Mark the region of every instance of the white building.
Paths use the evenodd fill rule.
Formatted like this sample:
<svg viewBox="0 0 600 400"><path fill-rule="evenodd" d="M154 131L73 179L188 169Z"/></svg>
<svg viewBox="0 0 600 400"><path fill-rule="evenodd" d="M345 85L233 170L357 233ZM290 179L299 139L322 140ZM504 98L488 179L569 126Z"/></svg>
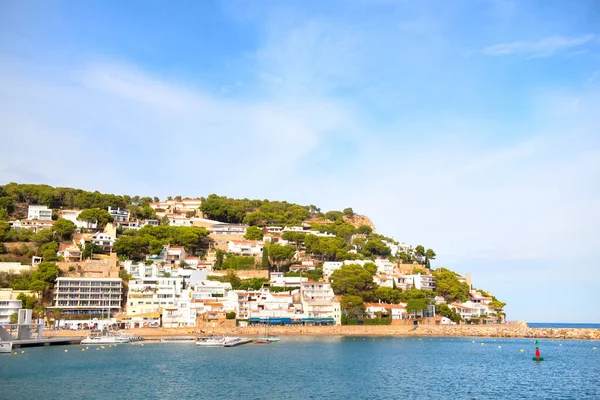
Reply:
<svg viewBox="0 0 600 400"><path fill-rule="evenodd" d="M393 304L380 303L365 303L365 312L369 318L374 318L378 317L379 312L383 316L391 318L397 320L403 319L408 317L406 310L407 303Z"/></svg>
<svg viewBox="0 0 600 400"><path fill-rule="evenodd" d="M191 286L193 290L191 295L193 300L212 300L221 299L227 296L228 291L232 290L231 284L226 282L204 280L199 282L193 282Z"/></svg>
<svg viewBox="0 0 600 400"><path fill-rule="evenodd" d="M378 286L383 287L393 288L394 286L394 277L390 275L382 274L378 275L374 275L373 280Z"/></svg>
<svg viewBox="0 0 600 400"><path fill-rule="evenodd" d="M167 215L167 216L169 223L170 226L183 227L189 227L193 226L193 219L181 215L171 214Z"/></svg>
<svg viewBox="0 0 600 400"><path fill-rule="evenodd" d="M238 235L243 236L246 234L247 226L239 224L215 224L209 229L213 235Z"/></svg>
<svg viewBox="0 0 600 400"><path fill-rule="evenodd" d="M108 310L111 312L117 312L121 310L122 296L122 278L74 278L60 277L56 279L55 294L55 304L52 308L61 308L64 314L95 314L99 315Z"/></svg>
<svg viewBox="0 0 600 400"><path fill-rule="evenodd" d="M54 221L50 220L32 220L29 219L25 220L16 220L12 222L11 227L18 231L22 229L29 229L33 232L36 233L43 229L52 229Z"/></svg>
<svg viewBox="0 0 600 400"><path fill-rule="evenodd" d="M344 262L340 261L327 261L323 263L323 275L325 278L329 278L333 273L336 270L341 268L344 264Z"/></svg>
<svg viewBox="0 0 600 400"><path fill-rule="evenodd" d="M129 220L130 212L126 209L118 208L114 208L109 206L108 209L109 214L114 217L114 222L124 222Z"/></svg>
<svg viewBox="0 0 600 400"><path fill-rule="evenodd" d="M97 225L96 223L90 223L83 221L81 221L77 220L77 218L81 212L81 210L62 210L61 213L61 218L68 220L74 223L77 228L87 228L96 229Z"/></svg>
<svg viewBox="0 0 600 400"><path fill-rule="evenodd" d="M38 205L30 205L28 208L28 215L27 219L30 220L48 220L46 221L52 220L52 210L46 206Z"/></svg>
<svg viewBox="0 0 600 400"><path fill-rule="evenodd" d="M282 272L272 272L270 275L270 281L265 283L262 287L272 287L270 286L276 287L299 288L303 282L307 282L309 278L305 277L285 277L285 274Z"/></svg>
<svg viewBox="0 0 600 400"><path fill-rule="evenodd" d="M433 276L429 275L415 274L413 275L407 275L407 278L412 279L413 283L413 287L420 290L428 290L435 291L435 284Z"/></svg>
<svg viewBox="0 0 600 400"><path fill-rule="evenodd" d="M158 216L161 217L168 213L180 213L184 214L192 211L196 212L198 210L202 203L201 199L184 199L180 201L174 200L168 200L161 202L154 202L150 204L150 207L156 211Z"/></svg>
<svg viewBox="0 0 600 400"><path fill-rule="evenodd" d="M388 260L386 259L377 259L375 260L375 264L377 267L377 271L379 274L383 274L390 275L394 273L394 264Z"/></svg>
<svg viewBox="0 0 600 400"><path fill-rule="evenodd" d="M101 247L103 251L112 251L112 248L116 240L115 237L103 232L96 232L91 238L91 242L95 245Z"/></svg>
<svg viewBox="0 0 600 400"><path fill-rule="evenodd" d="M328 283L320 282L305 282L301 284L300 294L303 313L303 323L309 325L328 325L330 324L341 325L341 307L339 302L335 301L333 291Z"/></svg>
<svg viewBox="0 0 600 400"><path fill-rule="evenodd" d="M230 240L228 243L228 247L227 251L231 253L243 256L258 256L262 254L262 250L264 246L264 243L260 241L250 240Z"/></svg>
<svg viewBox="0 0 600 400"><path fill-rule="evenodd" d="M127 314L130 315L151 313L156 312L167 306L175 306L182 291L182 278L176 277L147 277L129 281L129 288L127 302Z"/></svg>
<svg viewBox="0 0 600 400"><path fill-rule="evenodd" d="M24 291L2 288L0 291L0 324L6 324L10 323L10 318L14 313L18 313L19 309L23 307L21 300L16 299L20 294L31 295L34 293L30 291Z"/></svg>
<svg viewBox="0 0 600 400"><path fill-rule="evenodd" d="M163 325L165 328L186 327L192 327L196 326L196 316L197 309L191 299L191 292L187 290L183 290L175 305L167 306L163 308L162 316L163 320Z"/></svg>

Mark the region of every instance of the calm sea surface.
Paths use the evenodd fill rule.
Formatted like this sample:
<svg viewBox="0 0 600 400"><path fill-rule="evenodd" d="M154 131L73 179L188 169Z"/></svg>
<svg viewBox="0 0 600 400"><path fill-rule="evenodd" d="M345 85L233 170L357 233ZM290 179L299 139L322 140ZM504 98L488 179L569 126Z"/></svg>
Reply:
<svg viewBox="0 0 600 400"><path fill-rule="evenodd" d="M120 346L98 350L92 345L84 353L81 346L68 346L24 348L25 353L0 355L0 399L211 399L215 398L272 399L600 399L600 342L540 340L540 350L546 361L539 363L531 361L535 348L530 339L425 338L321 337L284 337L279 343L268 345L247 345L234 348L199 348L191 344L173 344L151 343Z"/></svg>

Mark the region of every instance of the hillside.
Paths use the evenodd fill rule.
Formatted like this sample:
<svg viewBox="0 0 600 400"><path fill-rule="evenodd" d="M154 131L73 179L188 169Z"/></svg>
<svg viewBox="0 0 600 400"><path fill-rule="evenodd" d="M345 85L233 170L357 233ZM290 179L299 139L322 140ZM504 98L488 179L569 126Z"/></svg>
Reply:
<svg viewBox="0 0 600 400"><path fill-rule="evenodd" d="M80 248L85 256L114 252L123 259L139 261L159 254L168 245L183 247L189 256L211 263L214 269L275 269L289 274L294 263L307 260L318 269L307 274L313 279L331 279L332 290L346 303L365 308L366 303L381 302L392 304L407 303L410 310L422 312L435 302L436 312L456 321L469 314L473 304L486 303L502 317L504 304L487 292L473 290L470 280L444 268L430 271L430 261L436 258L435 251L422 245L410 246L378 233L368 216L356 214L352 208L324 212L315 205L301 205L284 201L237 199L211 194L205 198L184 200L181 196L167 199L169 211L161 209L158 197L105 194L70 188L55 188L50 186L11 183L0 187L0 252L4 261L23 261L36 255L46 262L62 261L60 246L72 245L68 240L74 232L93 233L113 221L117 229L109 249L90 244ZM35 229L23 229L18 219L26 218L28 205L44 205L52 209L52 221ZM249 250L232 251L229 246L239 239L254 240L260 251L245 254ZM232 233L223 241L224 236L212 234L215 227L223 226L210 221L231 224ZM65 209L81 210L74 219L68 221L62 218ZM110 215L108 207L125 209ZM326 273L328 263L336 268ZM204 218L196 218L198 207Z"/></svg>

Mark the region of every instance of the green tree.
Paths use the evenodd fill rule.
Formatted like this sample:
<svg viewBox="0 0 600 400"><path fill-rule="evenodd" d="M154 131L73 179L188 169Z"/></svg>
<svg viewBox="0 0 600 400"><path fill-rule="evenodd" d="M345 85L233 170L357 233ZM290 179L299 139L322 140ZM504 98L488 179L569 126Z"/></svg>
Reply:
<svg viewBox="0 0 600 400"><path fill-rule="evenodd" d="M18 322L18 313L16 312L10 315L9 323L12 324L17 324Z"/></svg>
<svg viewBox="0 0 600 400"><path fill-rule="evenodd" d="M77 218L77 220L88 223L88 228L93 224L97 224L97 228L102 228L114 220L113 216L106 210L97 208L92 208L90 209L86 209L81 211Z"/></svg>
<svg viewBox="0 0 600 400"><path fill-rule="evenodd" d="M224 257L224 253L222 250L218 249L216 251L216 260L214 266L215 270L219 270L223 269Z"/></svg>
<svg viewBox="0 0 600 400"><path fill-rule="evenodd" d="M343 295L340 303L342 311L344 315L350 318L363 318L366 308L364 304L363 300L360 296L352 295Z"/></svg>
<svg viewBox="0 0 600 400"><path fill-rule="evenodd" d="M123 235L118 238L115 242L113 246L113 250L119 255L124 255L130 258L139 259L143 258L144 255L149 253L149 243L147 239L143 236L129 236Z"/></svg>
<svg viewBox="0 0 600 400"><path fill-rule="evenodd" d="M9 223L4 221L0 220L0 242L2 242L7 241L9 237L10 225Z"/></svg>
<svg viewBox="0 0 600 400"><path fill-rule="evenodd" d="M57 242L52 241L52 242L47 243L42 245L40 249L40 253L43 260L46 261L51 262L58 261L58 257L57 253L59 249L59 246Z"/></svg>
<svg viewBox="0 0 600 400"><path fill-rule="evenodd" d="M398 256L399 256L400 261L405 264L409 264L413 261L411 256L409 253L402 251L404 252L400 252Z"/></svg>
<svg viewBox="0 0 600 400"><path fill-rule="evenodd" d="M220 197L215 194L212 194L201 204L200 209L207 218L228 223L241 223L246 215L246 212L242 204L240 204L233 199L230 199L226 197Z"/></svg>
<svg viewBox="0 0 600 400"><path fill-rule="evenodd" d="M272 262L276 264L279 268L282 262L288 260L292 259L297 250L294 247L285 245L285 246L277 244L271 244L268 249L270 258L271 258Z"/></svg>
<svg viewBox="0 0 600 400"><path fill-rule="evenodd" d="M21 293L17 296L17 300L20 300L22 304L22 308L27 309L32 309L37 305L38 301L37 297L34 295L26 295L23 293Z"/></svg>
<svg viewBox="0 0 600 400"><path fill-rule="evenodd" d="M232 287L233 290L239 289L240 285L241 285L242 281L239 277L233 270L229 270L226 276L225 277L225 281L230 283Z"/></svg>
<svg viewBox="0 0 600 400"><path fill-rule="evenodd" d="M270 266L268 249L266 246L262 249L262 254L261 267L264 269L269 269Z"/></svg>
<svg viewBox="0 0 600 400"><path fill-rule="evenodd" d="M417 257L418 262L422 264L426 263L424 261L426 253L426 252L423 246L422 245L418 245L417 247L416 245L414 252L416 257Z"/></svg>
<svg viewBox="0 0 600 400"><path fill-rule="evenodd" d="M355 217L354 216L355 214L352 208L345 208L343 211L343 215L349 218Z"/></svg>
<svg viewBox="0 0 600 400"><path fill-rule="evenodd" d="M425 263L429 269L430 266L430 260L432 260L436 258L436 253L431 249L427 249L425 253Z"/></svg>
<svg viewBox="0 0 600 400"><path fill-rule="evenodd" d="M259 228L254 226L251 226L247 228L244 238L248 240L262 240L264 235L263 231Z"/></svg>
<svg viewBox="0 0 600 400"><path fill-rule="evenodd" d="M462 319L460 315L453 310L445 303L439 303L441 304L436 304L435 309L436 313L444 316L457 323L461 321L462 321Z"/></svg>
<svg viewBox="0 0 600 400"><path fill-rule="evenodd" d="M377 271L377 265L374 263L370 262L366 262L363 267L366 270L372 275L376 275Z"/></svg>
<svg viewBox="0 0 600 400"><path fill-rule="evenodd" d="M343 212L337 211L330 211L325 214L325 218L331 221L333 221L342 220L344 215Z"/></svg>
<svg viewBox="0 0 600 400"><path fill-rule="evenodd" d="M58 235L61 240L68 240L75 231L77 226L71 221L63 218L59 218L53 225L52 230Z"/></svg>
<svg viewBox="0 0 600 400"><path fill-rule="evenodd" d="M421 298L415 298L417 299L412 299L408 300L406 309L408 314L412 313L415 313L426 310L429 304L428 300Z"/></svg>
<svg viewBox="0 0 600 400"><path fill-rule="evenodd" d="M84 244L85 245L82 250L82 258L85 259L91 258L93 254L103 254L103 251L101 247L89 242Z"/></svg>
<svg viewBox="0 0 600 400"><path fill-rule="evenodd" d="M52 241L54 236L53 232L49 229L43 229L33 235L32 234L31 241L33 242L40 246L44 244Z"/></svg>
<svg viewBox="0 0 600 400"><path fill-rule="evenodd" d="M393 304L397 304L401 302L401 297L402 291L398 289L388 288L390 287L378 287L375 291L375 297L379 300L385 303Z"/></svg>
<svg viewBox="0 0 600 400"><path fill-rule="evenodd" d="M368 257L373 256L389 256L391 253L391 249L384 244L382 240L375 238L371 238L362 246L361 251L362 254Z"/></svg>
<svg viewBox="0 0 600 400"><path fill-rule="evenodd" d="M360 234L369 235L373 233L372 227L371 227L367 225L361 225L360 227L359 225L358 232Z"/></svg>
<svg viewBox="0 0 600 400"><path fill-rule="evenodd" d="M306 237L306 234L301 232L291 231L287 231L282 234L282 239L292 243L296 246L297 250L301 244L303 243Z"/></svg>
<svg viewBox="0 0 600 400"><path fill-rule="evenodd" d="M369 292L375 289L376 285L373 281L373 275L370 273L360 265L356 264L350 264L348 265L343 265L341 268L334 271L330 278L331 287L336 295L359 295L363 292Z"/></svg>
<svg viewBox="0 0 600 400"><path fill-rule="evenodd" d="M469 285L466 283L461 283L458 279L458 275L452 271L445 268L438 268L432 272L432 273L436 287L435 291L436 295L443 297L448 302L458 301L463 302L468 300L469 290Z"/></svg>

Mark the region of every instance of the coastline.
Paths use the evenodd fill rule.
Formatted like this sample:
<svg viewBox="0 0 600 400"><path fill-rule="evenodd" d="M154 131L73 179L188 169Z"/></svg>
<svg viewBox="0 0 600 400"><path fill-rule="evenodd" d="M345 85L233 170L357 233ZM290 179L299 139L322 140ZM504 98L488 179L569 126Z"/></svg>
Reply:
<svg viewBox="0 0 600 400"><path fill-rule="evenodd" d="M498 325L466 325L452 326L430 325L420 325L416 328L409 325L351 326L300 326L296 327L280 326L271 326L268 333L275 336L408 336L465 337L519 338L563 339L578 340L600 340L600 329L586 328L529 328L525 322L517 322ZM220 327L201 330L197 328L141 328L122 331L148 339L157 339L163 337L192 336L199 336L215 334L253 337L265 335L262 327L255 326L253 327L242 327L226 328ZM87 337L87 331L76 332L63 330L58 333L54 332L49 332L48 336L76 336Z"/></svg>

